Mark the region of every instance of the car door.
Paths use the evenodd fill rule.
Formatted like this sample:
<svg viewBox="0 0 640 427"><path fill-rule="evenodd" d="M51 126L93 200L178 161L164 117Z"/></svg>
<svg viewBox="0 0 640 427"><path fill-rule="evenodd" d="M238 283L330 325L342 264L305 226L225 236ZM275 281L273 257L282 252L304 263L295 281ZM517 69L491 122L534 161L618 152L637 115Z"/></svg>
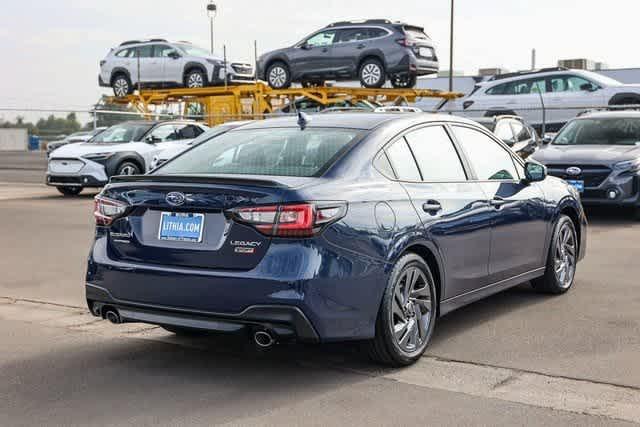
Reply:
<svg viewBox="0 0 640 427"><path fill-rule="evenodd" d="M363 27L354 27L340 29L337 35L337 40L333 45L331 54L332 60L332 65L337 75L347 78L356 75L358 63L361 53L369 47L370 43L370 33L369 28Z"/></svg>
<svg viewBox="0 0 640 427"><path fill-rule="evenodd" d="M332 29L318 32L307 39L290 52L289 57L289 61L294 79L326 78L332 74L331 61L331 56L333 44L337 34L337 29Z"/></svg>
<svg viewBox="0 0 640 427"><path fill-rule="evenodd" d="M480 185L476 182L468 179L459 154L443 125L430 125L411 130L387 147L386 152L397 176L401 180L423 225L425 236L437 246L442 258L446 283L443 299L451 298L487 284L488 266L490 246L491 209Z"/></svg>
<svg viewBox="0 0 640 427"><path fill-rule="evenodd" d="M152 65L153 60L153 49L151 45L145 45L143 46L139 46L135 48L135 56L132 61L133 65L132 82L135 84L139 82L143 83L149 83L154 82L154 72L157 76L157 72Z"/></svg>
<svg viewBox="0 0 640 427"><path fill-rule="evenodd" d="M161 82L172 83L181 82L183 69L182 63L176 49L168 45L162 44L154 45L153 55L154 60L158 62L158 66L161 67L160 74L157 81Z"/></svg>
<svg viewBox="0 0 640 427"><path fill-rule="evenodd" d="M599 85L580 76L567 74L548 77L550 90L545 99L548 105L549 109L547 113L551 125L550 130L558 130L560 124L563 124L575 117L579 113L586 109L607 104Z"/></svg>
<svg viewBox="0 0 640 427"><path fill-rule="evenodd" d="M544 247L549 225L545 213L544 196L538 183L527 183L522 180L524 173L522 164L513 153L488 133L474 127L456 124L452 126L456 140L463 150L473 173L475 182L481 186L492 207L491 218L491 248L489 262L489 276L492 283L516 276L544 266L545 252Z"/></svg>

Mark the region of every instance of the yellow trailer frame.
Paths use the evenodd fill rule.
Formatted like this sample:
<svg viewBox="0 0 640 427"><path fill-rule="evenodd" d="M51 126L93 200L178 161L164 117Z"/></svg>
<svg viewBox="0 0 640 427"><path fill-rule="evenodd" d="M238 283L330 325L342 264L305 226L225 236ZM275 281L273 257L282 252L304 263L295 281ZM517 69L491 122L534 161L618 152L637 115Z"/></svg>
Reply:
<svg viewBox="0 0 640 427"><path fill-rule="evenodd" d="M229 120L261 119L266 117L279 107L283 106L299 97L305 97L324 105L330 105L346 101L355 101L367 100L396 105L412 102L421 97L441 98L449 100L464 96L459 93L447 92L425 89L406 89L324 86L281 89L273 89L263 82L257 82L248 84L195 88L151 89L145 89L125 97L110 97L108 102L131 105L144 116L151 117L162 114L154 107L178 105L178 116L193 116L186 112L192 104L200 105L201 115L204 121L210 125L220 124Z"/></svg>

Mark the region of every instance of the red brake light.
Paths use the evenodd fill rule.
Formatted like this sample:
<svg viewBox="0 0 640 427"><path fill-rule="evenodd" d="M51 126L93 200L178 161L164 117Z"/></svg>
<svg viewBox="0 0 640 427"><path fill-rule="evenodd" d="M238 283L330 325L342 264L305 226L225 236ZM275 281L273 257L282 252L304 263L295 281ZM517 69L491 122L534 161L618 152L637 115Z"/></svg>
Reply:
<svg viewBox="0 0 640 427"><path fill-rule="evenodd" d="M232 213L238 221L252 226L261 232L267 235L281 237L309 237L319 232L325 226L342 218L346 213L346 203L319 204L305 203L292 205L274 205L234 209Z"/></svg>
<svg viewBox="0 0 640 427"><path fill-rule="evenodd" d="M413 45L413 43L407 39L406 38L402 38L396 40L397 43L405 47L412 47Z"/></svg>
<svg viewBox="0 0 640 427"><path fill-rule="evenodd" d="M94 199L94 214L96 225L107 226L111 224L116 219L124 214L128 206L126 203L121 202L101 196L96 196Z"/></svg>

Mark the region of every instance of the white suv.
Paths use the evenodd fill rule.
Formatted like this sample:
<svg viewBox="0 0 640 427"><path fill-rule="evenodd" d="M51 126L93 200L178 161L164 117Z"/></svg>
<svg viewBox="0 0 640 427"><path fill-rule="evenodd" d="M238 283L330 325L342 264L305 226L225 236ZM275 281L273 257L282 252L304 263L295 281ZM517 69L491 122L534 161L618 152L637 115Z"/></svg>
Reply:
<svg viewBox="0 0 640 427"><path fill-rule="evenodd" d="M466 97L443 105L440 110L463 111L463 115L472 117L502 115L519 115L527 122L539 128L543 121L542 102L545 107L547 131L556 131L565 123L586 109L599 106L640 104L640 85L627 85L595 72L557 68L529 72L514 73L496 76L491 80L477 84L472 93Z"/></svg>
<svg viewBox="0 0 640 427"><path fill-rule="evenodd" d="M139 83L144 87L163 87L182 86L192 88L223 84L227 82L235 82L250 81L254 79L254 72L251 64L232 62L226 62L223 58L213 55L205 49L198 47L186 42L178 42L172 43L162 39L154 39L146 41L127 41L112 49L100 64L99 85L105 87L112 87L116 96L124 96L133 92Z"/></svg>
<svg viewBox="0 0 640 427"><path fill-rule="evenodd" d="M150 170L153 158L164 150L177 146L186 146L190 141L209 129L207 126L191 121L130 121L110 127L88 142L65 145L53 151L49 157L45 184L56 187L64 195L77 195L86 187L103 187L111 176L143 174Z"/></svg>

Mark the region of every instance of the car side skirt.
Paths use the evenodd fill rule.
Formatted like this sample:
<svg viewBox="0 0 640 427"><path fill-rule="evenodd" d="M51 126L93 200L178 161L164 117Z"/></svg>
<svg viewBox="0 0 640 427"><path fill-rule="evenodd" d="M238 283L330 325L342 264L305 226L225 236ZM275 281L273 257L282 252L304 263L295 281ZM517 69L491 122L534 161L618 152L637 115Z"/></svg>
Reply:
<svg viewBox="0 0 640 427"><path fill-rule="evenodd" d="M517 275L466 293L441 301L440 306L440 316L444 315L469 304L494 294L518 285L525 282L544 275L545 267L542 267Z"/></svg>

